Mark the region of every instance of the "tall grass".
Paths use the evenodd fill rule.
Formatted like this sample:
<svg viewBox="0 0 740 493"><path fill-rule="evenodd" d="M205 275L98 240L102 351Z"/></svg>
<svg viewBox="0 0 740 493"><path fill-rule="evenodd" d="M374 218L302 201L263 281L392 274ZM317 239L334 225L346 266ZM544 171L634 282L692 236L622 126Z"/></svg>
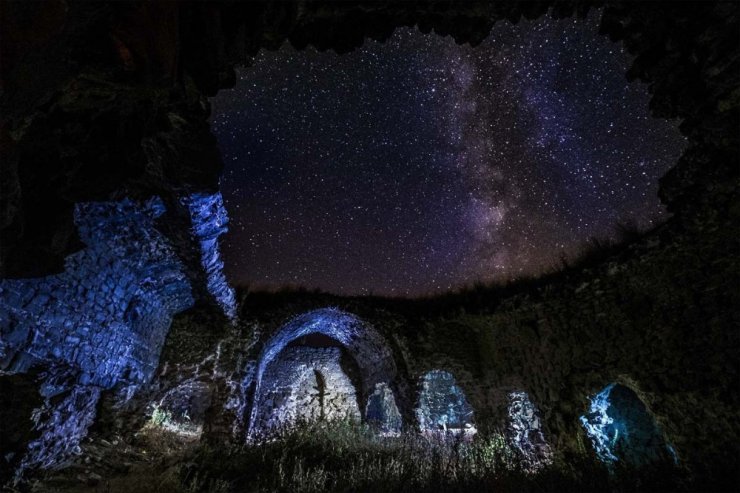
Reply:
<svg viewBox="0 0 740 493"><path fill-rule="evenodd" d="M533 492L688 491L680 473L674 469L622 470L610 473L604 466L585 457L569 458L568 463L558 462L546 465L535 472L507 443L499 433L472 440L405 433L399 437L380 437L364 426L341 422L323 423L302 426L254 444L235 449L201 448L181 471L184 491L233 492L407 492Z"/></svg>

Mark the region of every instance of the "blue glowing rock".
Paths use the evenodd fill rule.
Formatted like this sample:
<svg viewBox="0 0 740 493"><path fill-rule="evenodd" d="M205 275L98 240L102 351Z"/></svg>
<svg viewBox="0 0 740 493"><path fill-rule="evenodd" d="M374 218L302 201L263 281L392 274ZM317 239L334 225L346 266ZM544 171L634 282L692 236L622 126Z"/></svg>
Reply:
<svg viewBox="0 0 740 493"><path fill-rule="evenodd" d="M201 251L201 263L206 274L208 291L214 298L229 319L235 322L237 314L235 295L234 291L228 283L223 272L224 267L219 248L218 237L227 231L228 215L224 207L221 192L213 194L193 194L181 200L187 206L191 216L192 230L193 237L199 242Z"/></svg>
<svg viewBox="0 0 740 493"><path fill-rule="evenodd" d="M580 420L592 442L597 456L606 463L612 463L621 460L633 465L642 465L659 460L676 459L673 449L667 443L655 420L635 392L625 386L613 383L609 385L591 399L590 411L586 416L581 416Z"/></svg>
<svg viewBox="0 0 740 493"><path fill-rule="evenodd" d="M457 385L453 376L448 372L440 370L432 370L422 377L418 407L416 411L420 427L424 431L434 431L461 430L472 427L474 423L473 416L473 409L469 404L461 388Z"/></svg>
<svg viewBox="0 0 740 493"><path fill-rule="evenodd" d="M134 389L151 378L158 364L160 354L174 314L191 307L194 301L184 267L167 240L156 228L155 221L165 210L163 202L157 197L143 203L126 200L118 202L76 204L74 216L79 235L87 247L65 259L65 272L43 278L0 281L0 370L10 373L26 373L33 365L46 369L41 391L47 402L34 416L41 417L34 425L40 436L31 443L18 471L36 467L47 468L62 462L75 452L93 420L101 391L120 384Z"/></svg>
<svg viewBox="0 0 740 493"><path fill-rule="evenodd" d="M384 434L396 434L400 433L402 426L402 418L396 404L395 398L393 392L389 386L384 382L376 385L375 389L368 399L365 416L367 422L374 428Z"/></svg>
<svg viewBox="0 0 740 493"><path fill-rule="evenodd" d="M517 391L509 393L509 405L508 409L509 421L507 432L507 438L512 447L519 452L529 469L535 470L552 462L552 451L544 436L542 423L539 412L527 393L523 391Z"/></svg>
<svg viewBox="0 0 740 493"><path fill-rule="evenodd" d="M193 305L190 283L183 266L163 236L156 229L154 221L165 209L161 199L154 198L142 204L128 200L112 203L79 203L75 209L75 219L81 239L88 247L66 259L64 273L44 278L0 281L0 338L3 342L0 354L0 369L10 372L24 372L32 364L63 365L78 372L89 384L108 387L123 379L139 383L152 375L158 363L159 354L174 314Z"/></svg>

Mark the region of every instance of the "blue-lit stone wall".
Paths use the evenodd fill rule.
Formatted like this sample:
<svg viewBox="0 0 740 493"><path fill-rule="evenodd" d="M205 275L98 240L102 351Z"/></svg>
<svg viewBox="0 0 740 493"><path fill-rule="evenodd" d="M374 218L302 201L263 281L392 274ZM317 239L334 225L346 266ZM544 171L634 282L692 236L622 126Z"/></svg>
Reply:
<svg viewBox="0 0 740 493"><path fill-rule="evenodd" d="M149 380L157 367L160 353L174 314L191 307L194 301L185 269L166 239L156 228L156 220L166 211L163 202L156 197L142 203L126 200L118 202L77 204L74 216L80 237L87 247L66 259L64 272L44 278L0 281L0 370L9 373L22 373L33 367L47 368L41 390L47 404L34 415L40 438L31 445L23 465L47 467L64 460L66 453L73 451L91 423L100 391L118 385L132 392L138 385Z"/></svg>
<svg viewBox="0 0 740 493"><path fill-rule="evenodd" d="M393 391L387 383L378 383L373 392L368 398L365 415L367 423L382 434L389 435L395 435L401 432L403 421L397 406Z"/></svg>
<svg viewBox="0 0 740 493"><path fill-rule="evenodd" d="M666 443L663 434L643 403L633 391L626 386L612 383L591 398L590 411L587 415L579 417L592 443L596 454L602 461L611 464L621 460L633 465L642 465L659 460L671 459L676 460L672 447Z"/></svg>
<svg viewBox="0 0 740 493"><path fill-rule="evenodd" d="M237 312L234 289L228 284L223 271L223 263L220 252L218 237L227 231L228 215L224 207L221 192L213 194L192 194L182 200L183 204L187 207L191 215L192 231L193 236L200 245L202 266L206 275L208 291L223 310L225 314L232 322L236 320Z"/></svg>
<svg viewBox="0 0 740 493"><path fill-rule="evenodd" d="M439 431L471 429L474 424L473 411L462 390L456 383L452 374L442 370L432 370L422 377L418 403L416 413L419 425L422 431Z"/></svg>
<svg viewBox="0 0 740 493"><path fill-rule="evenodd" d="M121 381L136 383L147 380L157 366L159 354L173 315L191 306L193 302L189 280L185 276L183 267L166 240L156 229L155 220L166 210L160 199L154 198L143 204L127 200L114 203L89 203L76 205L75 218L80 238L88 247L67 258L64 273L37 279L0 281L0 369L11 373L22 372L36 364L59 364L79 370L79 383L109 387Z"/></svg>
<svg viewBox="0 0 740 493"><path fill-rule="evenodd" d="M44 375L46 380L39 391L44 398L43 406L35 410L32 418L39 435L27 445L27 453L22 457L16 471L19 476L27 469L44 468L51 468L58 465L66 459L78 453L80 441L85 437L96 416L96 408L102 390L100 386L74 384L77 374L70 370L52 369Z"/></svg>
<svg viewBox="0 0 740 493"><path fill-rule="evenodd" d="M514 449L519 452L527 466L531 469L538 469L552 461L552 451L544 436L542 421L538 410L526 392L522 391L510 392L508 409L509 423L507 429L507 439Z"/></svg>
<svg viewBox="0 0 740 493"><path fill-rule="evenodd" d="M341 349L337 347L318 348L302 346L292 346L284 349L268 366L264 373L253 427L254 432L265 432L291 426L298 422L307 422L323 419L328 420L345 419L360 420L360 415L355 388L341 366Z"/></svg>
<svg viewBox="0 0 740 493"><path fill-rule="evenodd" d="M248 435L252 436L266 426L263 407L265 403L261 401L266 392L276 385L275 376L267 370L275 359L279 360L282 352L286 350L289 344L299 338L313 334L321 334L335 340L356 363L360 378L358 394L366 396L370 395L379 383L391 384L396 378L397 370L393 355L384 338L371 326L352 314L333 308L324 308L302 314L292 319L278 330L264 345L259 356L254 374L255 396L249 417ZM367 402L357 402L358 409L364 409Z"/></svg>

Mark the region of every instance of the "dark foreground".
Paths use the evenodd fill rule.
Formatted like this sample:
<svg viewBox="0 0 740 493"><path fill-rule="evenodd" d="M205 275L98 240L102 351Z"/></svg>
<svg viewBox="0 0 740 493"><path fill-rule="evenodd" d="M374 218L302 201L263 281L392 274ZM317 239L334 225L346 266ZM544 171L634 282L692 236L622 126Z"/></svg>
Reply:
<svg viewBox="0 0 740 493"><path fill-rule="evenodd" d="M90 442L79 460L65 469L51 473L18 487L17 491L50 492L160 492L164 493L287 492L578 492L703 492L738 491L735 472L700 478L673 464L653 464L639 468L616 465L610 469L587 456L585 447L583 455L556 459L550 464L534 466L521 459L506 444L502 436L494 433L467 443L457 439L443 440L411 434L395 437L379 437L364 427L337 423L314 425L291 431L264 443L241 447L221 447L205 445L152 425L139 435L135 444Z"/></svg>

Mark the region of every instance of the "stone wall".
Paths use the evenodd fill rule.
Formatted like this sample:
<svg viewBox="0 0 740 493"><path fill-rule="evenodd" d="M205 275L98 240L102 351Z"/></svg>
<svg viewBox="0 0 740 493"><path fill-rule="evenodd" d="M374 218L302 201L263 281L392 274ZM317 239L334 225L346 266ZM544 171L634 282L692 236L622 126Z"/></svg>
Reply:
<svg viewBox="0 0 740 493"><path fill-rule="evenodd" d="M67 258L64 273L43 278L0 281L0 370L7 375L42 369L40 384L44 404L34 414L37 438L29 444L29 451L20 468L50 467L62 462L74 452L93 421L100 392L115 387L119 400L126 400L154 375L173 315L193 306L192 275L160 230L158 222L166 211L163 201L155 197L143 202L125 199L117 202L83 203L76 206L75 221L80 238L87 247ZM225 312L233 315L235 307L232 289L224 281L218 249L218 236L226 230L220 194L213 196L196 195L185 199L192 213L192 240L200 245L209 288Z"/></svg>
<svg viewBox="0 0 740 493"><path fill-rule="evenodd" d="M543 432L543 425L539 411L525 391L510 392L509 399L508 415L509 421L506 427L506 438L513 448L519 452L524 459L525 464L533 471L552 462L552 450Z"/></svg>
<svg viewBox="0 0 740 493"><path fill-rule="evenodd" d="M220 254L219 237L227 231L228 215L223 204L223 199L221 193L209 194L196 193L181 199L191 213L192 235L199 243L201 254L201 264L206 277L206 289L232 322L236 320L236 304L234 290L227 282L223 269L224 265Z"/></svg>
<svg viewBox="0 0 740 493"><path fill-rule="evenodd" d="M708 480L728 477L736 469L740 436L737 351L740 346L740 290L736 282L740 275L738 216L729 210L723 216L709 210L690 221L673 220L603 261L562 271L545 278L501 288L492 287L425 300L393 300L374 298L349 298L310 293L249 294L241 301L239 325L225 332L208 319L175 324L159 369L171 376L173 368L203 368L201 361L220 361L209 386L239 390L214 399L210 415L224 430L240 429L234 423L250 421L250 394L264 381L271 363L306 335L318 332L333 338L362 366L378 367L372 355L387 354L385 378L407 430L418 429L419 421L413 411L423 376L433 369L451 372L473 410L479 434L502 433L529 459L532 467L582 454L598 456L580 418L590 412L591 398L608 385L616 382L634 391L676 455L679 465ZM360 410L379 387L375 384L359 402ZM241 394L240 408L228 397ZM229 440L220 433L215 442Z"/></svg>
<svg viewBox="0 0 740 493"><path fill-rule="evenodd" d="M494 287L420 301L340 297L309 293L248 295L241 306L241 322L232 346L251 348L234 358L231 378L244 378L244 387L256 384L260 372L248 373L249 361L259 368L261 359L300 335L319 330L334 337L356 358L361 346L348 344L339 324L315 315L333 313L352 322L351 327L372 327L392 359L395 372L386 380L391 386L405 425L414 428L419 423L413 412L422 376L435 369L451 372L473 409L477 428L484 433L508 428L513 419L518 421L512 436L532 435L533 446L545 458L595 452L579 418L589 412L590 399L610 383L621 383L635 392L677 453L678 462L700 473L732 469L740 436L737 351L740 346L740 291L736 282L740 275L738 217L728 209L726 216L708 211L690 221L673 220L602 262L561 271L548 277L503 288ZM318 311L317 307L336 306L342 310ZM513 406L512 395L528 396ZM515 407L525 416L511 416Z"/></svg>
<svg viewBox="0 0 740 493"><path fill-rule="evenodd" d="M398 409L393 391L387 383L378 383L375 388L368 398L364 417L366 422L375 430L383 435L393 436L398 434L402 431L403 425L403 419Z"/></svg>
<svg viewBox="0 0 740 493"><path fill-rule="evenodd" d="M151 378L158 365L159 355L174 314L192 306L193 300L189 281L182 265L163 236L157 231L155 221L166 210L160 199L154 198L144 203L125 200L115 203L87 203L76 206L75 219L79 234L87 248L69 257L62 274L36 279L0 281L0 366L4 374L24 373L33 368L43 368L41 390L46 404L35 413L36 429L40 437L30 443L28 455L23 459L22 468L49 467L62 461L72 453L92 422L101 390L117 386L130 392Z"/></svg>
<svg viewBox="0 0 740 493"><path fill-rule="evenodd" d="M610 384L591 399L589 413L580 418L597 455L603 461L611 464L621 461L629 464L638 465L658 461L667 461L671 458L676 459L673 447L667 443L663 434L644 404L632 390L622 384Z"/></svg>
<svg viewBox="0 0 740 493"><path fill-rule="evenodd" d="M422 431L431 431L464 430L474 425L474 413L467 400L462 390L458 387L452 374L443 370L432 370L423 376L418 391L418 401L416 411L418 425Z"/></svg>
<svg viewBox="0 0 740 493"><path fill-rule="evenodd" d="M79 371L79 383L110 387L118 382L138 383L147 380L157 367L159 354L173 315L191 306L193 302L190 286L182 264L173 253L168 243L155 227L155 219L164 212L164 205L156 198L142 204L126 200L116 203L94 203L77 205L75 217L80 237L88 247L67 259L64 273L44 278L23 280L4 280L0 282L0 354L3 371L10 373L22 372L35 365L64 365Z"/></svg>
<svg viewBox="0 0 740 493"><path fill-rule="evenodd" d="M592 449L578 418L589 412L590 398L610 383L621 383L637 394L675 449L679 462L701 471L730 471L738 465L740 430L737 411L740 404L738 354L740 347L740 267L737 216L708 214L688 225L675 220L625 249L623 253L596 266L565 272L523 287L521 293L489 298L487 309L476 299L474 308L465 309L463 298L447 314L422 320L408 319L406 359L411 376L436 368L451 370L471 401L479 427L494 428L505 422L510 392L525 391L542 413L544 435L558 453ZM485 296L485 292L468 296Z"/></svg>
<svg viewBox="0 0 740 493"><path fill-rule="evenodd" d="M252 427L253 433L261 433L291 425L297 422L307 422L319 420L346 419L359 420L360 415L355 388L342 367L341 360L342 350L338 347L315 348L304 346L293 346L285 349L273 360L269 363L262 377L259 394L256 399L256 410Z"/></svg>

